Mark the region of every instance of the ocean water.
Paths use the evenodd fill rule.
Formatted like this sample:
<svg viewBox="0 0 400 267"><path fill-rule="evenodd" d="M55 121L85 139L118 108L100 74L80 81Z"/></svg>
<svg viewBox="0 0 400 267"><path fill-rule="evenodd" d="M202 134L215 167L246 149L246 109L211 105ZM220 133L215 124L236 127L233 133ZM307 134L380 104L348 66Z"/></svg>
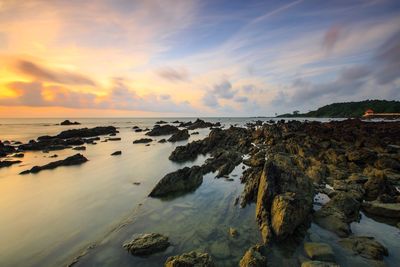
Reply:
<svg viewBox="0 0 400 267"><path fill-rule="evenodd" d="M230 176L234 181L216 179L214 174L205 175L201 186L193 192L168 200L148 198L149 192L164 175L182 167L202 164L208 156L200 156L195 161L179 164L169 161L168 157L175 147L207 136L210 129L197 129L200 135L192 135L188 141L161 144L156 142L166 136L155 137L149 147L144 144L132 144L133 140L145 137L144 133L135 133L131 127L150 128L160 119L170 122L175 120L188 121L194 118L112 119L75 119L83 125L71 126L56 125L63 119L0 119L0 140L16 140L25 142L43 135L54 135L65 129L112 125L118 128L121 141L98 142L94 145L86 145L87 151L78 151L67 149L48 153L36 152L26 152L21 164L0 169L0 266L65 266L80 258L74 266L162 266L168 256L195 250L209 252L217 262L217 266L236 266L245 251L261 240L255 220L255 209L253 204L243 209L234 205L235 199L240 195L243 188L239 178L243 170L241 165L237 166ZM400 260L400 234L397 228L376 221L363 215L363 220L352 224L353 231L365 235L372 235L389 248L390 256L385 259L388 266L395 266ZM147 257L133 257L121 247L133 234L157 232L168 235L172 244L166 251ZM343 266L365 266L365 262L358 257L351 257L335 244L336 236L313 224L304 240L320 239L333 245L336 256L340 255L339 263ZM63 167L38 173L20 176L21 171L72 155L80 152L90 160L79 166ZM301 243L290 247L274 247L270 252L269 259L274 266L295 266L301 254ZM243 125L254 120L269 120L269 118L206 118L207 121L220 122L227 127L231 125ZM229 227L237 229L239 234L235 239L229 235ZM113 151L122 150L122 156L110 156ZM48 158L57 153L58 159Z"/></svg>

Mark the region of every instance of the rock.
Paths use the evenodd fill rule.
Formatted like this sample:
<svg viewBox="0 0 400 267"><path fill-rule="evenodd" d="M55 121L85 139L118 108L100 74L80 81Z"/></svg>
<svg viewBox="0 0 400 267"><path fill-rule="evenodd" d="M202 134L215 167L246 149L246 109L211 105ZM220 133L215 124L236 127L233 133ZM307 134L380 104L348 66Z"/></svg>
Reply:
<svg viewBox="0 0 400 267"><path fill-rule="evenodd" d="M345 192L339 192L326 204L319 210L314 213L314 220L317 224L326 229L336 233L339 237L344 237L348 236L351 232L349 224L350 222L355 221L359 219L359 215L360 203L353 197L351 193Z"/></svg>
<svg viewBox="0 0 400 267"><path fill-rule="evenodd" d="M89 160L82 155L80 154L75 154L75 155L68 157L63 160L55 161L42 166L35 166L29 170L24 171L19 174L37 173L43 170L54 169L61 166L66 166L79 165L84 163L88 161Z"/></svg>
<svg viewBox="0 0 400 267"><path fill-rule="evenodd" d="M164 125L156 127L155 127L150 131L146 133L146 135L151 136L157 136L174 134L180 131L179 130L177 127L170 125L166 124L168 125Z"/></svg>
<svg viewBox="0 0 400 267"><path fill-rule="evenodd" d="M237 237L238 235L238 231L235 229L231 227L229 229L229 234L233 237Z"/></svg>
<svg viewBox="0 0 400 267"><path fill-rule="evenodd" d="M191 135L199 135L199 132L195 131L197 132L192 132Z"/></svg>
<svg viewBox="0 0 400 267"><path fill-rule="evenodd" d="M12 157L17 158L23 158L24 156L24 154L22 153L17 153L13 155L12 156Z"/></svg>
<svg viewBox="0 0 400 267"><path fill-rule="evenodd" d="M242 160L241 154L235 151L229 150L228 151L224 150L220 150L213 153L213 157L207 159L204 165L202 165L203 173L204 174L211 172L218 172L216 177L219 178L229 175L234 169Z"/></svg>
<svg viewBox="0 0 400 267"><path fill-rule="evenodd" d="M3 160L5 161L0 161L0 168L7 167L8 167L15 164L21 163L23 161L17 160Z"/></svg>
<svg viewBox="0 0 400 267"><path fill-rule="evenodd" d="M325 243L307 242L305 243L304 244L304 250L306 254L310 259L320 261L328 261L333 262L335 261L334 256L333 250L332 250L331 246Z"/></svg>
<svg viewBox="0 0 400 267"><path fill-rule="evenodd" d="M371 201L373 202L366 201L362 203L362 207L366 212L376 216L392 218L400 218L400 203L381 203L377 201Z"/></svg>
<svg viewBox="0 0 400 267"><path fill-rule="evenodd" d="M267 266L267 259L266 257L262 255L262 248L260 245L256 245L247 250L242 258L239 263L239 267L263 267Z"/></svg>
<svg viewBox="0 0 400 267"><path fill-rule="evenodd" d="M156 233L152 233L148 234L143 234L135 236L132 240L125 243L122 246L134 255L142 256L144 255L148 255L165 250L170 244L167 237L163 235Z"/></svg>
<svg viewBox="0 0 400 267"><path fill-rule="evenodd" d="M156 124L165 124L168 122L161 120L159 121L157 121Z"/></svg>
<svg viewBox="0 0 400 267"><path fill-rule="evenodd" d="M248 159L243 161L243 163L249 166L256 167L261 167L263 166L265 162L265 158L266 152L264 151L259 151L259 152L255 154Z"/></svg>
<svg viewBox="0 0 400 267"><path fill-rule="evenodd" d="M298 169L294 167L290 157L285 155L277 154L265 163L263 172L260 178L258 189L256 208L256 218L265 244L268 244L274 236L279 240L283 240L292 235L297 228L299 226L307 221L310 213L313 199L313 186L309 178L305 177Z"/></svg>
<svg viewBox="0 0 400 267"><path fill-rule="evenodd" d="M145 143L149 143L153 141L152 139L148 138L142 138L140 139L135 140L134 139L133 144Z"/></svg>
<svg viewBox="0 0 400 267"><path fill-rule="evenodd" d="M178 126L182 127L186 127L188 130L192 130L200 128L218 127L222 124L218 123L218 122L214 124L210 122L205 122L205 121L198 118L195 122L191 123L193 122L182 123Z"/></svg>
<svg viewBox="0 0 400 267"><path fill-rule="evenodd" d="M169 257L165 263L164 267L215 267L215 265L212 259L207 253L203 253L192 251L191 252L185 253L181 255Z"/></svg>
<svg viewBox="0 0 400 267"><path fill-rule="evenodd" d="M187 129L183 129L185 130L180 130L171 136L168 140L170 142L174 142L181 141L189 139L190 136Z"/></svg>
<svg viewBox="0 0 400 267"><path fill-rule="evenodd" d="M138 186L139 185L142 183L138 182L133 182L133 184Z"/></svg>
<svg viewBox="0 0 400 267"><path fill-rule="evenodd" d="M75 138L92 137L103 135L108 135L112 133L117 133L116 127L112 126L107 126L105 127L84 128L80 129L72 129L64 131L55 136L42 136L37 139L39 140L52 139L56 138L63 139Z"/></svg>
<svg viewBox="0 0 400 267"><path fill-rule="evenodd" d="M122 153L122 151L116 151L112 153L111 156L121 155Z"/></svg>
<svg viewBox="0 0 400 267"><path fill-rule="evenodd" d="M149 196L154 197L161 197L166 196L170 194L177 193L183 193L195 190L196 188L200 186L203 180L203 176L202 169L198 166L194 166L190 168L187 167L168 174L161 179L153 189L149 195Z"/></svg>
<svg viewBox="0 0 400 267"><path fill-rule="evenodd" d="M393 158L389 157L384 156L386 157L381 157L373 163L377 169L392 169L398 171L400 171L400 161Z"/></svg>
<svg viewBox="0 0 400 267"><path fill-rule="evenodd" d="M15 148L12 146L11 146L7 143L0 141L0 157L4 157L7 156L7 155L15 152Z"/></svg>
<svg viewBox="0 0 400 267"><path fill-rule="evenodd" d="M378 260L383 260L383 256L388 256L388 251L383 245L376 241L375 241L373 237L359 236L351 236L353 237L345 238L341 239L338 241L340 245L351 252L355 255L359 255L364 258Z"/></svg>
<svg viewBox="0 0 400 267"><path fill-rule="evenodd" d="M121 138L117 137L115 138L108 138L108 141L121 141Z"/></svg>
<svg viewBox="0 0 400 267"><path fill-rule="evenodd" d="M162 139L157 142L159 143L166 143L168 141L166 139Z"/></svg>
<svg viewBox="0 0 400 267"><path fill-rule="evenodd" d="M73 150L82 151L86 150L86 147L84 146L77 146L79 147L74 147Z"/></svg>
<svg viewBox="0 0 400 267"><path fill-rule="evenodd" d="M69 120L65 120L59 124L64 126L69 125L80 125L80 123L75 121L76 122L72 122Z"/></svg>
<svg viewBox="0 0 400 267"><path fill-rule="evenodd" d="M330 262L316 261L306 261L302 263L301 267L340 267L340 265L338 265L335 263Z"/></svg>
<svg viewBox="0 0 400 267"><path fill-rule="evenodd" d="M367 201L368 200L373 200L377 199L380 195L384 194L388 194L393 196L397 193L396 192L395 188L387 181L386 176L382 173L380 173L380 175L373 176L368 179L368 180L364 185L365 193Z"/></svg>

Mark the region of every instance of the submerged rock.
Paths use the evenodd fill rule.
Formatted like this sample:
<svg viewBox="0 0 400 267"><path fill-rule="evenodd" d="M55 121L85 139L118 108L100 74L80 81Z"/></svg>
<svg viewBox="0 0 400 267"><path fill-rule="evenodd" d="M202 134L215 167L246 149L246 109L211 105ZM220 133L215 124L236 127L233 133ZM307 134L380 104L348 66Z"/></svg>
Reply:
<svg viewBox="0 0 400 267"><path fill-rule="evenodd" d="M135 140L134 139L133 144L145 143L149 143L153 141L152 139L148 138L142 138L140 139Z"/></svg>
<svg viewBox="0 0 400 267"><path fill-rule="evenodd" d="M17 160L6 160L4 161L0 161L0 168L7 167L8 167L15 164L21 163L23 161Z"/></svg>
<svg viewBox="0 0 400 267"><path fill-rule="evenodd" d="M111 156L121 155L122 153L122 151L116 151L112 153Z"/></svg>
<svg viewBox="0 0 400 267"><path fill-rule="evenodd" d="M135 237L134 239L123 244L124 248L134 255L142 256L151 254L165 250L170 244L167 237L163 235L156 233L152 233L148 234L142 234Z"/></svg>
<svg viewBox="0 0 400 267"><path fill-rule="evenodd" d="M165 263L164 267L215 267L215 265L210 255L206 253L202 253L194 251L190 251L192 252L185 253L181 255L169 257Z"/></svg>
<svg viewBox="0 0 400 267"><path fill-rule="evenodd" d="M146 135L151 136L157 136L174 134L180 131L179 130L177 127L170 125L163 125L161 126L155 127L150 131L146 133Z"/></svg>
<svg viewBox="0 0 400 267"><path fill-rule="evenodd" d="M239 263L239 267L263 267L267 266L267 259L266 257L262 255L262 248L260 245L256 245L247 250L242 258Z"/></svg>
<svg viewBox="0 0 400 267"><path fill-rule="evenodd" d="M351 252L355 255L359 255L364 258L378 260L383 260L383 256L388 256L388 251L383 245L376 241L375 241L373 237L359 236L351 236L353 237L345 238L341 239L338 241L340 245Z"/></svg>
<svg viewBox="0 0 400 267"><path fill-rule="evenodd" d="M69 125L80 125L80 123L76 121L74 122L73 122L69 120L65 120L59 124L64 126Z"/></svg>
<svg viewBox="0 0 400 267"><path fill-rule="evenodd" d="M187 167L168 174L161 179L153 189L149 195L151 197L161 197L166 196L170 194L177 193L184 193L189 191L193 191L195 189L200 186L203 180L203 175L201 167L197 166L190 167L192 168Z"/></svg>
<svg viewBox="0 0 400 267"><path fill-rule="evenodd" d="M19 174L37 173L43 170L54 169L61 166L66 166L79 165L84 163L88 161L89 160L82 155L80 154L75 154L75 155L68 157L63 160L55 161L42 166L35 166L29 170L24 171Z"/></svg>
<svg viewBox="0 0 400 267"><path fill-rule="evenodd" d="M381 203L377 201L374 201L370 202L366 201L362 203L362 207L366 212L376 216L392 218L400 218L400 203Z"/></svg>
<svg viewBox="0 0 400 267"><path fill-rule="evenodd" d="M181 141L189 139L190 136L188 130L186 129L182 130L180 130L171 136L168 140L170 142L174 142Z"/></svg>
<svg viewBox="0 0 400 267"><path fill-rule="evenodd" d="M337 264L332 262L315 261L306 261L302 263L301 267L339 267L341 266Z"/></svg>
<svg viewBox="0 0 400 267"><path fill-rule="evenodd" d="M331 246L325 243L308 242L304 244L304 250L306 254L310 259L320 261L327 261L334 262L334 254L332 249Z"/></svg>

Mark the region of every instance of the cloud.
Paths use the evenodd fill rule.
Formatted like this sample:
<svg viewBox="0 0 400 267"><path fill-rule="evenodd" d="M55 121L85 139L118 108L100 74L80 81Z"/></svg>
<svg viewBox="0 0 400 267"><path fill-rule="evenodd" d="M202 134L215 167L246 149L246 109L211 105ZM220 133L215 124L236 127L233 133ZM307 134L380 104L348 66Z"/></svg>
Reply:
<svg viewBox="0 0 400 267"><path fill-rule="evenodd" d="M28 76L36 80L49 82L53 82L61 84L72 85L83 85L96 86L95 82L91 79L87 77L82 75L61 70L50 70L33 62L26 60L17 60L15 64L16 70L20 73Z"/></svg>
<svg viewBox="0 0 400 267"><path fill-rule="evenodd" d="M219 103L217 97L212 92L208 91L209 92L206 92L202 99L203 104L208 107L214 108L219 107Z"/></svg>
<svg viewBox="0 0 400 267"><path fill-rule="evenodd" d="M329 52L334 48L336 44L339 40L340 36L342 32L342 27L338 25L334 25L327 30L323 38L322 43L322 47L328 52Z"/></svg>
<svg viewBox="0 0 400 267"><path fill-rule="evenodd" d="M215 85L214 84L214 88L211 92L216 95L216 97L224 99L232 99L235 95L237 92L237 90L233 90L232 87L231 83L228 81L224 81L220 83Z"/></svg>
<svg viewBox="0 0 400 267"><path fill-rule="evenodd" d="M167 112L169 113L196 112L188 101L178 102L173 101L164 95L159 96L155 94L151 94L140 96L128 86L123 78L114 78L112 87L108 94L100 97L91 93L76 92L61 86L47 86L39 82L13 82L8 84L7 88L14 91L19 97L4 98L0 99L0 105L8 106L54 107L52 106L81 109L102 109L125 110L136 110L154 112Z"/></svg>
<svg viewBox="0 0 400 267"><path fill-rule="evenodd" d="M189 75L186 69L183 68L177 69L170 67L163 67L157 71L157 74L164 79L165 79L172 82L183 81L188 81L189 79Z"/></svg>
<svg viewBox="0 0 400 267"><path fill-rule="evenodd" d="M242 96L239 96L235 97L234 101L240 103L244 103L248 101L248 97Z"/></svg>

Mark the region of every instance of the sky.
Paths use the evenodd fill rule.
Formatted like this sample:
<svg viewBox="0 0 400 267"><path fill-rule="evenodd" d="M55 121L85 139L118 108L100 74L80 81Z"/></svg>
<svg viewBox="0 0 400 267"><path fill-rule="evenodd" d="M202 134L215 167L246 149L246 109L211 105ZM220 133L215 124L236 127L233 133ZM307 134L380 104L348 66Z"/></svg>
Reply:
<svg viewBox="0 0 400 267"><path fill-rule="evenodd" d="M210 0L100 0L96 1L60 0L0 0L0 117L131 117L236 116L271 116L296 110L306 112L331 103L377 99L400 100L400 0L300 0L294 1L272 0L268 1Z"/></svg>

